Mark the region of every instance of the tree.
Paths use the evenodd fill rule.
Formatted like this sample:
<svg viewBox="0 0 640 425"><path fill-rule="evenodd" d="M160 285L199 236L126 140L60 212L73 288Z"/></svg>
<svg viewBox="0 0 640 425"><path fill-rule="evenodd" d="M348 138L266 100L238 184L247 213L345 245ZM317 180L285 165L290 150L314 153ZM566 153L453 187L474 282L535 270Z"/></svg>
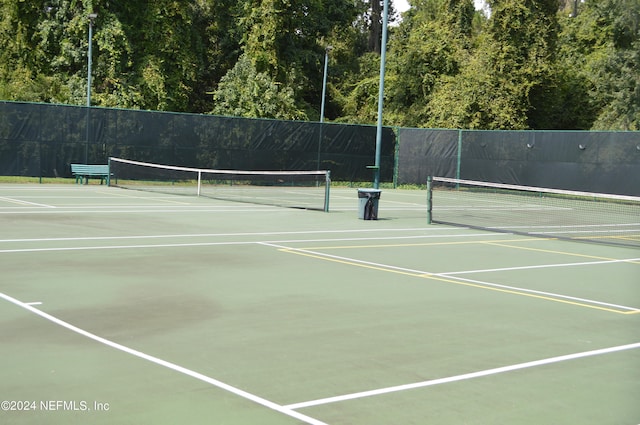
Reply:
<svg viewBox="0 0 640 425"><path fill-rule="evenodd" d="M204 51L194 19L203 3L179 2L168 0L157 0L150 2L111 2L107 0L96 0L89 2L60 0L39 1L31 0L20 1L0 0L3 17L0 26L0 40L6 48L2 54L3 63L0 67L0 87L13 89L23 87L26 92L16 93L15 98L53 102L84 104L86 100L88 29L88 13L98 13L94 24L93 51L94 74L93 103L98 105L167 110L189 110L196 81L202 78ZM20 74L27 75L35 82L30 89L20 83ZM27 95L32 90L41 92L36 96ZM48 85L56 90L45 90Z"/></svg>
<svg viewBox="0 0 640 425"><path fill-rule="evenodd" d="M187 2L156 0L133 2L106 0L0 0L0 99L85 105L86 99L88 30L88 13L97 13L93 36L93 105L191 112L246 113L314 120L319 119L325 47L330 46L326 117L343 122L374 123L377 119L382 0L194 0ZM451 127L496 129L638 129L640 125L640 0L489 0L490 17L475 11L472 0L412 0L412 6L399 24L390 26L386 72L384 124L414 127ZM243 91L240 78L253 76L270 97L251 97L229 90L234 85ZM241 109L235 104L237 95L244 95Z"/></svg>
<svg viewBox="0 0 640 425"><path fill-rule="evenodd" d="M50 102L55 101L69 101L70 93L61 85L59 80L45 71L50 61L45 60L46 56L39 51L38 41L39 22L47 11L42 9L40 2L19 2L3 0L0 3L0 45L4 46L0 52L0 95L1 99Z"/></svg>
<svg viewBox="0 0 640 425"><path fill-rule="evenodd" d="M266 73L270 80L287 87L293 91L296 102L296 109L304 109L306 116L317 116L317 107L320 103L320 97L322 81L322 66L326 44L324 42L336 29L350 26L355 19L357 10L353 2L348 0L264 0L245 0L243 13L239 21L239 27L243 37L241 43L243 53L259 74Z"/></svg>
<svg viewBox="0 0 640 425"><path fill-rule="evenodd" d="M301 120L306 118L305 113L297 108L293 91L290 87L284 86L271 79L267 72L258 72L248 56L242 55L236 64L222 79L214 95L214 101L215 105L212 114L235 116L251 118L270 118L290 120Z"/></svg>
<svg viewBox="0 0 640 425"><path fill-rule="evenodd" d="M580 104L574 108L581 107L585 128L604 130L640 130L640 0L592 0L581 4L577 17L565 19L561 37L560 58L559 66L569 69L585 93Z"/></svg>
<svg viewBox="0 0 640 425"><path fill-rule="evenodd" d="M462 128L521 129L535 127L535 120L550 96L549 88L554 86L553 68L557 34L556 14L558 6L556 0L490 0L491 14L486 31L481 35L470 59L466 61L460 73L441 81L428 108L430 117L427 125L441 127L455 123Z"/></svg>
<svg viewBox="0 0 640 425"><path fill-rule="evenodd" d="M389 115L395 123L405 126L422 126L429 121L428 105L432 98L434 90L441 80L458 74L467 57L471 41L474 10L471 0L420 0L404 18L398 28L394 29L389 45L387 100L386 104Z"/></svg>
<svg viewBox="0 0 640 425"><path fill-rule="evenodd" d="M337 99L342 109L342 116L335 121L341 122L362 123L372 124L376 122L377 118L377 106L379 86L379 80L380 58L378 54L369 52L358 58L356 72L349 74L345 80L340 84L340 88L337 91Z"/></svg>
<svg viewBox="0 0 640 425"><path fill-rule="evenodd" d="M147 109L182 111L188 110L196 83L201 76L200 72L204 67L204 51L200 35L197 31L198 27L193 24L201 3L177 2L170 0L155 0L151 2L119 2L104 6L100 14L103 27L99 29L96 36L100 54L108 54L106 60L100 61L96 73L102 72L104 84L101 91L115 95L123 89L127 92L139 92L142 102L139 107ZM123 47L111 50L110 47L115 41ZM201 97L205 98L205 93L201 93Z"/></svg>

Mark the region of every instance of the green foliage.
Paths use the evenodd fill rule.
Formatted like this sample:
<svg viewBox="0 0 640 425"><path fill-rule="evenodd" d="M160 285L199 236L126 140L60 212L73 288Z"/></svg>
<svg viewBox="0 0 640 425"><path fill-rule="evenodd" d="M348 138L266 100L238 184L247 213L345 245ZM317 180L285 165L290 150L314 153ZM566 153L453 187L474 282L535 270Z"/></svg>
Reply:
<svg viewBox="0 0 640 425"><path fill-rule="evenodd" d="M428 104L433 101L434 90L437 86L459 74L463 64L467 59L473 31L473 5L471 0L422 0L407 14L399 27L394 30L389 45L389 57L387 65L388 77L385 93L385 98L387 109L397 124L408 127L412 126L417 127L423 126L432 119Z"/></svg>
<svg viewBox="0 0 640 425"><path fill-rule="evenodd" d="M352 1L338 0L246 0L244 8L244 15L239 21L241 30L244 35L242 42L244 52L259 73L265 72L276 82L285 84L293 90L298 103L304 105L309 111L320 105L320 99L324 53L327 39L336 29L347 27L356 19L357 9Z"/></svg>
<svg viewBox="0 0 640 425"><path fill-rule="evenodd" d="M62 86L57 79L40 74L34 76L31 69L26 68L22 65L18 65L17 68L4 79L0 81L0 99L18 101L70 103L71 98L68 87Z"/></svg>
<svg viewBox="0 0 640 425"><path fill-rule="evenodd" d="M1 25L0 40L9 47L3 53L4 65L0 71L0 88L12 91L25 87L25 91L16 93L13 98L77 104L85 104L87 61L89 13L98 13L94 25L93 48L93 104L122 107L167 110L188 110L192 102L193 88L202 76L200 71L205 52L198 40L198 27L193 25L198 6L171 0L156 0L152 2L111 2L107 0L96 0L87 3L65 0L50 0L46 2L27 0L20 1L2 0L1 6L4 18ZM27 75L33 76L34 82L30 85L21 84L15 70L28 70ZM45 81L54 90L42 90L38 97L30 93L39 81Z"/></svg>
<svg viewBox="0 0 640 425"><path fill-rule="evenodd" d="M377 109L379 82L380 56L375 53L367 53L359 58L358 65L358 72L351 77L347 82L341 85L341 89L338 93L338 100L342 105L344 112L344 116L337 121L346 122L375 123L377 119Z"/></svg>
<svg viewBox="0 0 640 425"><path fill-rule="evenodd" d="M93 72L92 103L99 106L229 114L244 116L315 120L319 118L325 47L330 46L326 118L342 122L373 123L377 120L379 57L372 45L379 45L381 0L194 0L187 2L171 0L125 1L103 0L0 0L0 99L84 105L86 100L88 33L88 13L98 13L93 32ZM585 129L640 130L640 0L587 0L578 3L577 16L571 17L574 1L540 0L489 0L490 16L474 11L473 0L411 0L412 8L390 29L387 56L383 123L388 125L498 129Z"/></svg>
<svg viewBox="0 0 640 425"><path fill-rule="evenodd" d="M296 107L293 90L272 80L267 72L259 72L247 56L243 54L235 66L221 81L218 88L214 94L215 105L213 110L213 114L236 116L251 118L272 118L290 120L301 120L306 118L303 112Z"/></svg>
<svg viewBox="0 0 640 425"><path fill-rule="evenodd" d="M427 113L429 117L425 125L426 127L441 128L497 129L521 129L526 128L523 106L513 94L517 89L508 79L489 74L483 71L489 67L489 58L485 56L478 56L469 59L459 74L440 80L435 88L432 100L428 105Z"/></svg>
<svg viewBox="0 0 640 425"><path fill-rule="evenodd" d="M562 31L559 65L569 70L582 82L583 98L583 107L591 113L587 128L606 130L640 130L640 0L593 0L585 3L576 18L567 19Z"/></svg>
<svg viewBox="0 0 640 425"><path fill-rule="evenodd" d="M465 36L451 55L457 62L458 68L448 72L438 72L433 95L427 102L426 126L496 129L520 129L529 128L530 113L546 102L548 92L538 88L551 86L556 34L555 9L551 7L552 1L495 0L490 2L492 12L484 31L473 40L468 39L473 35L473 18L456 18L467 26L457 32ZM456 2L451 0L448 11L460 10L450 6ZM457 15L448 13L449 21ZM450 39L455 40L456 34L450 34ZM472 51L467 46L475 46Z"/></svg>
<svg viewBox="0 0 640 425"><path fill-rule="evenodd" d="M416 13L406 26L399 28L390 44L390 53L388 62L389 82L386 90L389 108L399 115L404 111L408 111L400 124L406 126L419 126L428 120L426 107L429 103L435 86L439 80L458 74L461 64L465 56L466 35L470 32L470 20L465 16L459 20L461 9L456 7L448 8L450 1L432 2L431 13L426 14Z"/></svg>

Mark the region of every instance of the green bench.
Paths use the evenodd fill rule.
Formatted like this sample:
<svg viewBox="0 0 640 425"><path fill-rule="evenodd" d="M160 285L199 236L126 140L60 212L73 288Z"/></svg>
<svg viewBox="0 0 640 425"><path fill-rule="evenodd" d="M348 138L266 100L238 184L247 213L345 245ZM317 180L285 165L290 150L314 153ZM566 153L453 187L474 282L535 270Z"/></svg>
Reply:
<svg viewBox="0 0 640 425"><path fill-rule="evenodd" d="M103 184L106 180L106 184L109 185L109 165L98 165L76 164L71 164L71 172L75 177L77 183L82 183L84 179L84 184L88 183L89 178L100 178L101 184Z"/></svg>

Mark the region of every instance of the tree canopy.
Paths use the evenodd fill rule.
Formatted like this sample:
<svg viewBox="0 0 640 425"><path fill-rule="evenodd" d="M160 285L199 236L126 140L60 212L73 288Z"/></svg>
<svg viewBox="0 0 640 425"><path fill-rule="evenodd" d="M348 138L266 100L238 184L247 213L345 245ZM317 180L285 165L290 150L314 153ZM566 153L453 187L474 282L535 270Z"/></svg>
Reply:
<svg viewBox="0 0 640 425"><path fill-rule="evenodd" d="M325 51L330 45L326 119L341 122L372 123L376 121L383 0L147 0L132 2L109 0L0 0L0 99L82 105L86 102L89 13L97 13L93 28L92 104L100 106L299 120L319 120ZM489 129L583 129L640 130L640 0L488 0L488 13L474 10L473 0L411 0L411 8L400 17L392 8L387 49L384 124L414 127Z"/></svg>

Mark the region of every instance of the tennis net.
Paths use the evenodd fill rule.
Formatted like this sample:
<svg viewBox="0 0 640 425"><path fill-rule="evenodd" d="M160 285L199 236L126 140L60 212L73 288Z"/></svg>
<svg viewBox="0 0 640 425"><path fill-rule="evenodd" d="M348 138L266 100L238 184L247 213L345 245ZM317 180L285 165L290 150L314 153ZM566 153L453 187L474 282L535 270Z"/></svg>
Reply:
<svg viewBox="0 0 640 425"><path fill-rule="evenodd" d="M434 177L429 179L427 200L428 220L435 223L455 225L488 230L553 238L557 238L640 247L640 197L613 195L551 189Z"/></svg>
<svg viewBox="0 0 640 425"><path fill-rule="evenodd" d="M250 171L203 169L155 164L109 157L110 186L154 192L205 197L240 202L305 209L329 211L330 172L325 170L321 171Z"/></svg>

